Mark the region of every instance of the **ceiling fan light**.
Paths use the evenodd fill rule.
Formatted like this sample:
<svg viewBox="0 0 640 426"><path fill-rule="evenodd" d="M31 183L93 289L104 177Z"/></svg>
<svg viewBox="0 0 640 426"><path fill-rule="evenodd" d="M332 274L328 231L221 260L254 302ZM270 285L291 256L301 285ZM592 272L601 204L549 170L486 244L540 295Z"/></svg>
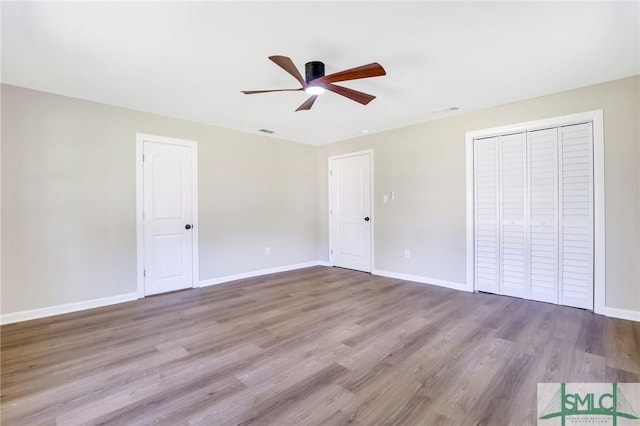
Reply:
<svg viewBox="0 0 640 426"><path fill-rule="evenodd" d="M323 87L319 86L314 86L310 85L305 88L305 92L311 95L320 95L324 93L325 91L325 89Z"/></svg>

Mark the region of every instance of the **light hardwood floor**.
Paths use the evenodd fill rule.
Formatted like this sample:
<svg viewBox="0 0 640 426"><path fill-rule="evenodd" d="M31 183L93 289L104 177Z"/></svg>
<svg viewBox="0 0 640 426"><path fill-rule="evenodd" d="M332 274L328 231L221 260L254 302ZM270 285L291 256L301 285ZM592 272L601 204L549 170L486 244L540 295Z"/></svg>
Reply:
<svg viewBox="0 0 640 426"><path fill-rule="evenodd" d="M302 270L157 296L104 308L3 326L1 330L2 343L1 404L2 425L132 425L136 424L197 425L275 424L280 425L518 425L535 424L537 382L640 382L640 323L608 318L576 309L492 295L466 293L335 268L316 267Z"/></svg>

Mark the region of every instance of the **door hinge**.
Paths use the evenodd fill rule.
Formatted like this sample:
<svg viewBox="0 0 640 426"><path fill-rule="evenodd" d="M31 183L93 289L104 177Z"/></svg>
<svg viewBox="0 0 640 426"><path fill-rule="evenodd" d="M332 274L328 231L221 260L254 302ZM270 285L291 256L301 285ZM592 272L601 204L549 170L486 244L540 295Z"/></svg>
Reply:
<svg viewBox="0 0 640 426"><path fill-rule="evenodd" d="M330 254L333 254L333 249L330 249Z"/></svg>
<svg viewBox="0 0 640 426"><path fill-rule="evenodd" d="M145 156L143 153L142 158L143 163L145 160Z"/></svg>
<svg viewBox="0 0 640 426"><path fill-rule="evenodd" d="M329 173L330 176L332 176L332 170L330 170Z"/></svg>
<svg viewBox="0 0 640 426"><path fill-rule="evenodd" d="M143 210L142 214L142 218L144 221L145 217L145 213Z"/></svg>
<svg viewBox="0 0 640 426"><path fill-rule="evenodd" d="M332 209L330 209L330 215L334 214L332 213Z"/></svg>
<svg viewBox="0 0 640 426"><path fill-rule="evenodd" d="M143 270L143 277L146 277L146 270L147 269Z"/></svg>

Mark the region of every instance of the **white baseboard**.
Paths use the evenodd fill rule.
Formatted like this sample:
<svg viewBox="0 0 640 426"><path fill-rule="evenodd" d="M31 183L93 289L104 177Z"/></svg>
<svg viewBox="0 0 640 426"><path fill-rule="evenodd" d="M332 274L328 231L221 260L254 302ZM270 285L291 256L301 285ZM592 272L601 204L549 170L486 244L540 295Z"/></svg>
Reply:
<svg viewBox="0 0 640 426"><path fill-rule="evenodd" d="M0 315L0 324L7 324L35 319L79 311L111 305L135 300L139 299L138 292L126 294L54 306L5 314ZM203 287L240 279L305 268L315 266L329 266L328 261L315 261L278 267L248 272L230 276L221 277L205 281L200 281L198 287Z"/></svg>
<svg viewBox="0 0 640 426"><path fill-rule="evenodd" d="M296 264L288 265L265 269L246 272L232 275L224 276L202 281L199 282L199 287L205 287L238 280L276 273L289 271L311 267L316 266L329 266L329 263L325 261L315 261L311 262L308 262Z"/></svg>
<svg viewBox="0 0 640 426"><path fill-rule="evenodd" d="M131 301L138 299L137 292L114 296L66 304L30 310L22 311L0 315L0 325L8 324L23 321L63 314L111 305Z"/></svg>
<svg viewBox="0 0 640 426"><path fill-rule="evenodd" d="M640 311L635 311L629 310L610 307L605 307L604 314L605 316L634 321L640 322Z"/></svg>
<svg viewBox="0 0 640 426"><path fill-rule="evenodd" d="M461 291L474 291L467 288L466 284L446 281L425 277L380 270L373 270L371 274L392 278L435 285ZM640 322L640 312L636 311L609 307L605 307L602 314L609 317L633 321Z"/></svg>
<svg viewBox="0 0 640 426"><path fill-rule="evenodd" d="M373 269L372 274L386 277L421 283L434 285L451 289L462 291L470 291L467 287L465 283L459 283L447 281L420 276L399 273L381 270Z"/></svg>
<svg viewBox="0 0 640 426"><path fill-rule="evenodd" d="M54 306L5 314L0 315L0 324L7 324L90 309L131 301L138 299L137 292L126 294ZM199 287L204 287L242 279L317 266L332 266L326 261L314 261L253 271L221 277L199 282ZM430 278L426 277L380 270L373 270L371 274L397 279L434 285L461 291L470 291L464 283L459 283ZM636 311L609 307L605 307L604 316L640 322L640 312Z"/></svg>

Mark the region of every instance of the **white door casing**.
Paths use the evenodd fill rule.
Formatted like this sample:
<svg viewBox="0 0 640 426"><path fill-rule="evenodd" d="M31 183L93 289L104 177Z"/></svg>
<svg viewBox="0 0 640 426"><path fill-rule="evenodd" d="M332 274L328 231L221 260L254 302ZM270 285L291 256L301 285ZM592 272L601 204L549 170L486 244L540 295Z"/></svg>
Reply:
<svg viewBox="0 0 640 426"><path fill-rule="evenodd" d="M329 157L329 190L330 265L368 272L372 271L372 239L373 215L371 194L372 190L373 151L365 151L345 155Z"/></svg>
<svg viewBox="0 0 640 426"><path fill-rule="evenodd" d="M138 165L137 169L138 245L138 297L193 287L198 281L197 160L197 146L195 142L149 135L137 134Z"/></svg>

